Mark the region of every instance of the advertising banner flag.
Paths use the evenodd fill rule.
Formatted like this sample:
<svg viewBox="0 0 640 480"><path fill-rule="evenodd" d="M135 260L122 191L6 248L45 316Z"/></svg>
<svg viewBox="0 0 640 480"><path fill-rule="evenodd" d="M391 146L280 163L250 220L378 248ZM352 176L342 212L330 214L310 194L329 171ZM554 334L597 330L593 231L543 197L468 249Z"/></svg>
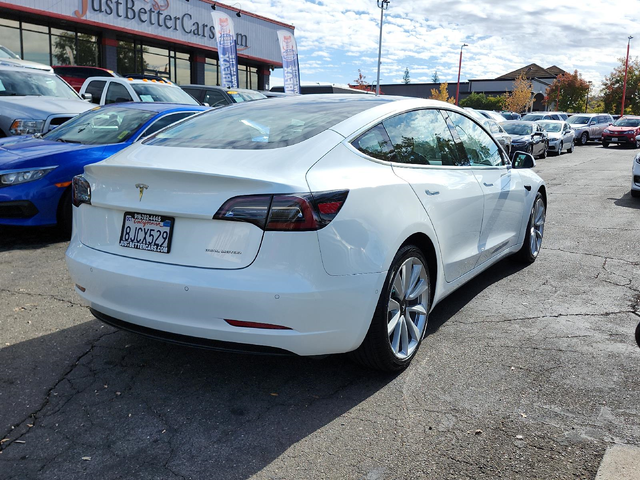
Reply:
<svg viewBox="0 0 640 480"><path fill-rule="evenodd" d="M211 14L214 23L215 37L217 43L221 74L221 83L223 87L232 88L238 88L238 63L236 38L232 19L225 13L214 10Z"/></svg>
<svg viewBox="0 0 640 480"><path fill-rule="evenodd" d="M278 30L277 33L280 45L283 63L284 77L284 89L285 93L291 93L300 94L300 77L298 56L297 43L292 33L284 30Z"/></svg>

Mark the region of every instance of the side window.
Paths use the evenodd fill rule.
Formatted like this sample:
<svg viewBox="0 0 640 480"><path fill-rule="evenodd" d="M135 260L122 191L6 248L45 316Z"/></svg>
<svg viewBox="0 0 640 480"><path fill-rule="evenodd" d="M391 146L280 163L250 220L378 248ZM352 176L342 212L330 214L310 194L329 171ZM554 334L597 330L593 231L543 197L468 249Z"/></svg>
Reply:
<svg viewBox="0 0 640 480"><path fill-rule="evenodd" d="M221 92L214 90L207 90L204 98L203 103L207 103L211 107L221 106L229 104L229 103L225 97Z"/></svg>
<svg viewBox="0 0 640 480"><path fill-rule="evenodd" d="M489 129L491 133L500 133L500 128L497 123L493 122L488 122Z"/></svg>
<svg viewBox="0 0 640 480"><path fill-rule="evenodd" d="M145 138L170 125L181 120L190 116L197 112L180 112L177 113L166 115L155 121L151 126L146 129L141 138Z"/></svg>
<svg viewBox="0 0 640 480"><path fill-rule="evenodd" d="M458 165L455 143L447 124L439 110L429 110L419 110L405 113L384 120L383 125L388 134L394 149L397 162L410 164L433 165Z"/></svg>
<svg viewBox="0 0 640 480"><path fill-rule="evenodd" d="M556 120L560 120L560 119L559 115L555 114L554 114L550 116L552 118L550 119Z"/></svg>
<svg viewBox="0 0 640 480"><path fill-rule="evenodd" d="M91 81L87 86L85 93L88 93L92 95L92 102L99 105L101 98L106 82L107 81Z"/></svg>
<svg viewBox="0 0 640 480"><path fill-rule="evenodd" d="M382 125L379 124L358 137L358 138L351 143L356 149L367 155L380 160L389 161L395 161L395 157L391 143L386 131Z"/></svg>
<svg viewBox="0 0 640 480"><path fill-rule="evenodd" d="M107 91L105 100L105 104L118 103L132 101L132 98L125 86L120 84L116 82L110 82Z"/></svg>
<svg viewBox="0 0 640 480"><path fill-rule="evenodd" d="M199 101L202 102L203 92L201 89L187 88L180 87L184 90L184 91Z"/></svg>
<svg viewBox="0 0 640 480"><path fill-rule="evenodd" d="M504 164L498 145L493 140L480 126L470 119L455 112L447 112L453 123L458 136L462 142L471 166L498 166Z"/></svg>

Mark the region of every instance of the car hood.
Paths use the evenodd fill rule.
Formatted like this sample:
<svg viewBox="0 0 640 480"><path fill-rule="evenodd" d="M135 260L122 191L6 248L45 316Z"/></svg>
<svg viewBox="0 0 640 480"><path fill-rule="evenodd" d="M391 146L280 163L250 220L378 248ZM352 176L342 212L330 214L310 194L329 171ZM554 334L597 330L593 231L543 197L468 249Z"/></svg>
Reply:
<svg viewBox="0 0 640 480"><path fill-rule="evenodd" d="M0 59L0 65L11 66L15 66L40 70L49 72L53 72L53 70L50 66L43 64L31 61L19 59Z"/></svg>
<svg viewBox="0 0 640 480"><path fill-rule="evenodd" d="M87 145L67 143L43 140L34 138L31 136L22 136L18 137L8 138L0 141L0 170L7 170L34 167L43 166L42 162L46 163L48 158L57 154L86 149L95 148L104 148L104 145Z"/></svg>
<svg viewBox="0 0 640 480"><path fill-rule="evenodd" d="M616 126L608 126L607 129L611 132L622 132L632 130L637 130L638 128L639 127L628 126L630 127Z"/></svg>
<svg viewBox="0 0 640 480"><path fill-rule="evenodd" d="M571 128L575 131L584 130L588 128L588 125L578 125L570 124Z"/></svg>
<svg viewBox="0 0 640 480"><path fill-rule="evenodd" d="M11 109L15 115L21 115L27 118L40 119L44 119L50 115L65 113L78 114L95 107L95 105L80 99L76 100L49 96L12 96L10 97L0 97L0 111L4 113L7 109Z"/></svg>

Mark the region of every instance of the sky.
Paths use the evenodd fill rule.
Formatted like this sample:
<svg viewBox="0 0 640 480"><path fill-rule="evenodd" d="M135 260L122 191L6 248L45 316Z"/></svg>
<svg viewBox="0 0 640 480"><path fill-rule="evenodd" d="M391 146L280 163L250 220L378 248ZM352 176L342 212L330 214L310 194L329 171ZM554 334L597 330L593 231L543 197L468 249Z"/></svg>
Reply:
<svg viewBox="0 0 640 480"><path fill-rule="evenodd" d="M384 13L381 72L381 83L400 83L407 67L412 83L430 82L436 70L441 81L457 82L460 46L465 42L461 79L494 78L534 62L544 68L555 65L569 72L576 70L596 88L626 54L628 36L636 37L631 42L631 58L640 54L640 22L634 19L640 15L640 0L437 0L390 0L389 8ZM295 36L298 43L302 83L355 83L360 68L368 83L376 83L380 11L374 0L253 0L234 5L245 10L295 26ZM278 68L271 76L271 85L282 84L282 70Z"/></svg>

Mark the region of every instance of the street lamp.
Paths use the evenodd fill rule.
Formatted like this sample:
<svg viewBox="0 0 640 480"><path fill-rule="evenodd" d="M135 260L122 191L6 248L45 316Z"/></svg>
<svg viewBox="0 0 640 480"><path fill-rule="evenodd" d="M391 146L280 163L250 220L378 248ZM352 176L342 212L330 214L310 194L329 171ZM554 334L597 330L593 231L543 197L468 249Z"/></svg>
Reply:
<svg viewBox="0 0 640 480"><path fill-rule="evenodd" d="M623 87L622 104L621 116L624 116L625 100L626 94L627 80L628 64L629 58L630 40L634 37L630 36L629 35L628 40L627 54L626 56L625 71Z"/></svg>
<svg viewBox="0 0 640 480"><path fill-rule="evenodd" d="M389 4L391 0L377 0L377 7L381 9L380 26L379 44L378 59L377 73L376 92L376 96L378 96L380 91L380 79L381 57L382 30L383 24L383 16L384 10L388 9Z"/></svg>
<svg viewBox="0 0 640 480"><path fill-rule="evenodd" d="M460 79L461 71L462 55L462 51L464 47L468 46L469 45L465 43L460 47L459 67L458 77L456 93L456 105L460 104L459 103L459 95Z"/></svg>

